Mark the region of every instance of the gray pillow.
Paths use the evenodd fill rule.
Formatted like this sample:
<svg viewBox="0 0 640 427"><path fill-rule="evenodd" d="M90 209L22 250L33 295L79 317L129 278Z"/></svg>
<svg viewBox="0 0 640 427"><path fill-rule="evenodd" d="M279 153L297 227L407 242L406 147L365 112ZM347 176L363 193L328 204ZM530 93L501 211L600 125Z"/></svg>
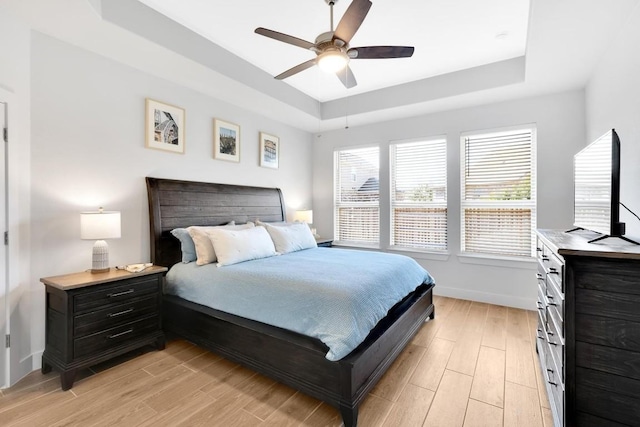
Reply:
<svg viewBox="0 0 640 427"><path fill-rule="evenodd" d="M197 257L194 242L187 229L183 228L179 228L171 230L171 234L179 240L181 245L182 257L182 263L188 263L196 261Z"/></svg>

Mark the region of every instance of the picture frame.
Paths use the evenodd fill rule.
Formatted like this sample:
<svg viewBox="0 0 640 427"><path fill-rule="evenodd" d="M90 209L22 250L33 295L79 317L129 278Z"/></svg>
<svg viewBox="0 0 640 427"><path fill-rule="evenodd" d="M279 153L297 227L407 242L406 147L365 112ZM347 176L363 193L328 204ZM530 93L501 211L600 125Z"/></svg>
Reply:
<svg viewBox="0 0 640 427"><path fill-rule="evenodd" d="M240 126L233 123L218 119L214 119L214 153L213 158L221 160L225 160L235 162L240 162Z"/></svg>
<svg viewBox="0 0 640 427"><path fill-rule="evenodd" d="M279 139L277 136L262 132L259 133L259 148L260 166L268 168L278 169L279 167L280 148Z"/></svg>
<svg viewBox="0 0 640 427"><path fill-rule="evenodd" d="M185 110L177 106L151 99L146 97L145 106L145 147L182 154L185 152Z"/></svg>

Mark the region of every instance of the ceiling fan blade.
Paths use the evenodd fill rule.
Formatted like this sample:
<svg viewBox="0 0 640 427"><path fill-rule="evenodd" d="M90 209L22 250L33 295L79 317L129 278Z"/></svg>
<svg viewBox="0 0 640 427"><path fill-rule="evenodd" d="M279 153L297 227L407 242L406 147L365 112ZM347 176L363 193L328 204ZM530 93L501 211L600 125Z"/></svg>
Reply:
<svg viewBox="0 0 640 427"><path fill-rule="evenodd" d="M352 39L364 20L372 5L371 0L353 0L340 21L334 33L334 39L339 39L347 43Z"/></svg>
<svg viewBox="0 0 640 427"><path fill-rule="evenodd" d="M317 61L317 57L297 65L286 71L276 76L275 75L275 79L281 80L291 76L307 69L315 65Z"/></svg>
<svg viewBox="0 0 640 427"><path fill-rule="evenodd" d="M404 58L411 57L414 52L414 47L400 46L371 46L369 47L358 47L352 48L347 51L347 55L352 59L376 59L399 58Z"/></svg>
<svg viewBox="0 0 640 427"><path fill-rule="evenodd" d="M336 72L336 74L346 88L348 89L356 86L357 84L355 77L352 71L348 65L342 70L340 70Z"/></svg>
<svg viewBox="0 0 640 427"><path fill-rule="evenodd" d="M301 47L305 49L310 49L316 45L312 43L305 40L301 39L282 33L271 30L264 28L260 27L255 29L255 33L286 43Z"/></svg>

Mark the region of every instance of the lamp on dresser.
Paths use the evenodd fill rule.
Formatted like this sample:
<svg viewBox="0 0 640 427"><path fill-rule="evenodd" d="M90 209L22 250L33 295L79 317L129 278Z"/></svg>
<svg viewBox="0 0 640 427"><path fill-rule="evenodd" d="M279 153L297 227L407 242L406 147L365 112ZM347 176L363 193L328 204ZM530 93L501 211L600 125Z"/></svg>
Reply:
<svg viewBox="0 0 640 427"><path fill-rule="evenodd" d="M121 216L119 211L104 211L102 207L97 211L81 212L80 216L81 222L81 239L86 240L96 240L93 248L91 273L97 273L109 271L109 264L108 245L104 239L121 238Z"/></svg>

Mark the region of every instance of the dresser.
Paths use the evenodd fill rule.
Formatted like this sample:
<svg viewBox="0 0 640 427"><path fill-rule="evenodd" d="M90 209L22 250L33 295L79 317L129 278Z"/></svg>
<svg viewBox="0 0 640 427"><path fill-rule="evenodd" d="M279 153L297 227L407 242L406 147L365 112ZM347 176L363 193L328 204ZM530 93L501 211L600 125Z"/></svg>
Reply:
<svg viewBox="0 0 640 427"><path fill-rule="evenodd" d="M152 266L139 273L132 273L122 270L111 269L106 272L93 274L88 271L40 279L46 288L46 307L45 348L42 359L42 372L47 373L53 368L60 372L62 391L72 387L77 370L88 367L133 350L150 344L159 349L164 349L165 340L161 325L161 313L163 274L168 270L164 267Z"/></svg>
<svg viewBox="0 0 640 427"><path fill-rule="evenodd" d="M628 425L640 427L640 247L612 238L591 244L587 242L598 235L581 230L571 233L552 230L539 230L537 234L538 286L537 308L538 321L536 346L554 420L555 426L608 427Z"/></svg>

